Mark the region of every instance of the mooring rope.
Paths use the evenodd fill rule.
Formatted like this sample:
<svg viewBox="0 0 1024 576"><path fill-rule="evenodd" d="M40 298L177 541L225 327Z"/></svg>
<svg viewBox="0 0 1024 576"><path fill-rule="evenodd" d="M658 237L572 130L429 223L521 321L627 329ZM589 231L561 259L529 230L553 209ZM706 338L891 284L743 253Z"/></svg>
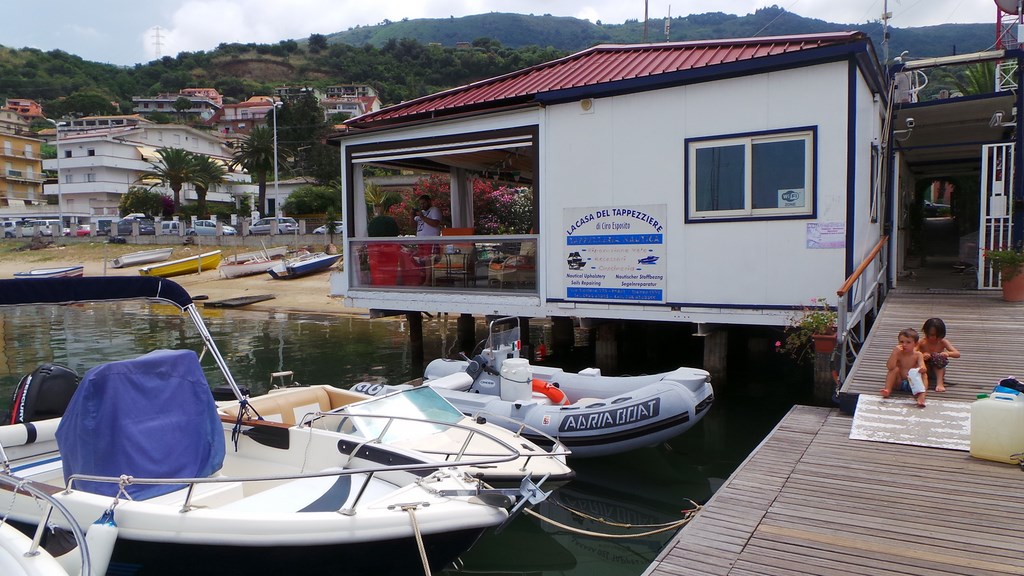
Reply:
<svg viewBox="0 0 1024 576"><path fill-rule="evenodd" d="M411 504L407 505L403 505L402 509L409 513L414 533L424 570L424 576L431 576L431 571L423 540L415 514L415 511L418 506L417 504Z"/></svg>
<svg viewBox="0 0 1024 576"><path fill-rule="evenodd" d="M683 518L671 522L656 524L634 524L620 523L593 516L571 508L559 502L553 502L574 515L602 524L628 529L652 527L656 529L640 533L624 534L609 534L586 530L567 525L542 515L531 509L523 509L525 513L544 522L573 533L600 538L625 539L645 537L677 529L685 525L703 508L691 500L685 499L693 505L692 509L685 510Z"/></svg>

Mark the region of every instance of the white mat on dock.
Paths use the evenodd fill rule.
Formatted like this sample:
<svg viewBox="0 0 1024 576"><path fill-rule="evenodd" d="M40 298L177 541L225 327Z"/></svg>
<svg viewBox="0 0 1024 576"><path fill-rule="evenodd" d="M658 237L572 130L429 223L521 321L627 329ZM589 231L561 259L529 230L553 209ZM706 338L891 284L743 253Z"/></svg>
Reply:
<svg viewBox="0 0 1024 576"><path fill-rule="evenodd" d="M850 434L851 439L923 446L968 451L970 447L970 403L965 402L936 400L929 397L925 408L918 407L914 399L904 396L886 399L879 396L860 394Z"/></svg>

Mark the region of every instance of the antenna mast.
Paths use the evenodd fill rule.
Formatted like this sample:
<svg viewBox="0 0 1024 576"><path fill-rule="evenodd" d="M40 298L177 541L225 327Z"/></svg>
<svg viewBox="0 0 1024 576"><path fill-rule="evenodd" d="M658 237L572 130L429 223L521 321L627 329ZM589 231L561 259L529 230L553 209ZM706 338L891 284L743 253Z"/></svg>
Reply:
<svg viewBox="0 0 1024 576"><path fill-rule="evenodd" d="M159 26L153 27L153 43L156 60L162 57L161 52L162 45L161 30Z"/></svg>
<svg viewBox="0 0 1024 576"><path fill-rule="evenodd" d="M1022 28L1022 12L1024 8L1022 0L997 0L997 14L995 47L1001 50L1011 50L1020 47ZM998 62L996 68L995 88L996 92L1015 90L1017 86L1016 76L1017 68L1017 58L1008 58Z"/></svg>
<svg viewBox="0 0 1024 576"><path fill-rule="evenodd" d="M668 10L668 14L664 22L665 41L668 42L670 41L671 12L671 5L669 5Z"/></svg>
<svg viewBox="0 0 1024 576"><path fill-rule="evenodd" d="M644 14L643 35L643 40L642 38L643 43L647 43L648 39L648 4L649 0L645 0Z"/></svg>

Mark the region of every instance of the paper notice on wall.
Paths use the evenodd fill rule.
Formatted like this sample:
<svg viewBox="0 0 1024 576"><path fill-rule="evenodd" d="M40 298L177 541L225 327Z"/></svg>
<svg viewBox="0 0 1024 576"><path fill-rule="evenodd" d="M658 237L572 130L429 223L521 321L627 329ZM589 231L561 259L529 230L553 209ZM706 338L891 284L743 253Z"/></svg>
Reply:
<svg viewBox="0 0 1024 576"><path fill-rule="evenodd" d="M845 248L846 229L844 222L817 222L806 224L806 247L809 249L822 249Z"/></svg>

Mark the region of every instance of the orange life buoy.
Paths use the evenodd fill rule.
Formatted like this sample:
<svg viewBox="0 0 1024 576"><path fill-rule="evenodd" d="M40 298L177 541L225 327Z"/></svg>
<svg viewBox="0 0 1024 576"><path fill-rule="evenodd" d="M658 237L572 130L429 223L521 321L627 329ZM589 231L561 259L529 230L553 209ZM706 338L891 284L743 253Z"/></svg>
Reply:
<svg viewBox="0 0 1024 576"><path fill-rule="evenodd" d="M554 384L536 378L532 380L532 388L533 392L543 394L549 398L553 404L560 405L568 404L569 402L566 394L562 391Z"/></svg>

